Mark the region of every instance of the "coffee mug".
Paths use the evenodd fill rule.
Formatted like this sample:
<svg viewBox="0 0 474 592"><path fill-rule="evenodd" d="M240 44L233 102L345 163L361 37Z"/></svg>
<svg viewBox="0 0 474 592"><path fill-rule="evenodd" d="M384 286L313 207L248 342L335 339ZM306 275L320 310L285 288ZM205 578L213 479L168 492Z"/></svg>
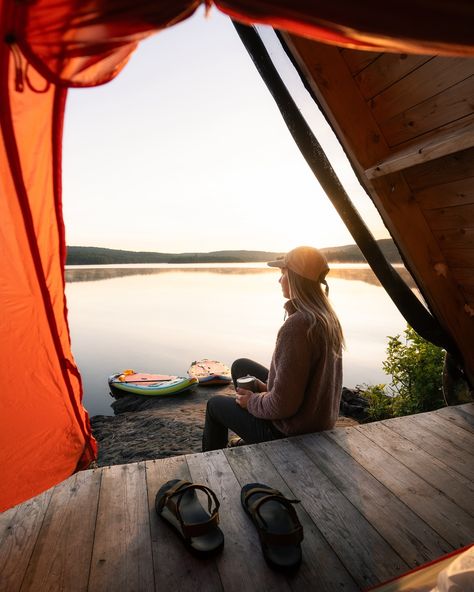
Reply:
<svg viewBox="0 0 474 592"><path fill-rule="evenodd" d="M253 392L257 392L257 379L253 376L247 375L236 380L237 387L242 388L249 390Z"/></svg>

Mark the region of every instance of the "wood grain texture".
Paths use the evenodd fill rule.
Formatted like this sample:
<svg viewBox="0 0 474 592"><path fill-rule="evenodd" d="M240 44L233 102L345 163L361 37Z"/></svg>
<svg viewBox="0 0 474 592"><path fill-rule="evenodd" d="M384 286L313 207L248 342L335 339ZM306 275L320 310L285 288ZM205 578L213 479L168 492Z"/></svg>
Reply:
<svg viewBox="0 0 474 592"><path fill-rule="evenodd" d="M415 192L414 197L424 210L438 208L454 206L474 203L474 176L455 181L439 184L441 185L429 186L424 189Z"/></svg>
<svg viewBox="0 0 474 592"><path fill-rule="evenodd" d="M225 544L223 553L217 558L216 562L222 583L225 590L239 592L246 590L260 592L266 591L291 590L288 582L278 574L267 566L261 552L259 539L256 530L247 517L240 504L240 486L222 450L207 453L187 456L187 460L193 481L205 484L213 489L221 504L220 509L221 520L219 525L225 535Z"/></svg>
<svg viewBox="0 0 474 592"><path fill-rule="evenodd" d="M474 404L470 403L472 404L468 404L457 407L455 408L458 410L469 415L474 415Z"/></svg>
<svg viewBox="0 0 474 592"><path fill-rule="evenodd" d="M387 421L387 424L390 428L411 441L434 457L443 462L462 475L466 476L469 480L474 481L474 464L472 461L472 452L464 450L447 432L442 436L429 429L417 416L403 417L403 422L398 418Z"/></svg>
<svg viewBox="0 0 474 592"><path fill-rule="evenodd" d="M442 166L437 162L431 162L423 163L409 169L404 172L404 177L413 192L418 195L420 191L436 186L452 183L465 179L470 179L473 177L474 165L474 148L470 148L452 155L444 157L442 161Z"/></svg>
<svg viewBox="0 0 474 592"><path fill-rule="evenodd" d="M303 561L297 573L287 577L293 590L306 590L315 589L321 592L333 592L334 590L355 591L360 590L356 584L309 516L302 505L294 506L304 530L304 539L302 545ZM262 483L280 491L287 497L291 499L296 497L289 484L284 481L266 455L261 446L245 446L224 451L229 463L241 486L250 483Z"/></svg>
<svg viewBox="0 0 474 592"><path fill-rule="evenodd" d="M424 414L418 414L412 417L412 421L418 426L418 425L441 437L448 442L454 449L459 448L470 453L474 451L474 434L469 432L465 429L458 427L450 422L441 415L422 413ZM474 497L473 502L474 505Z"/></svg>
<svg viewBox="0 0 474 592"><path fill-rule="evenodd" d="M432 413L441 415L443 418L448 420L452 422L456 425L463 428L471 433L474 433L474 417L465 411L470 407L468 403L467 405L455 406L451 406L438 410Z"/></svg>
<svg viewBox="0 0 474 592"><path fill-rule="evenodd" d="M445 463L440 461L391 429L388 425L381 422L376 422L364 425L363 434L435 488L440 491L472 516L474 515L474 485L469 480L458 473Z"/></svg>
<svg viewBox="0 0 474 592"><path fill-rule="evenodd" d="M437 489L429 484L423 479L373 442L357 428L351 431L346 429L334 430L325 433L333 439L386 487L392 492L455 548L468 544L474 536L474 520L469 514L460 508Z"/></svg>
<svg viewBox="0 0 474 592"><path fill-rule="evenodd" d="M386 53L381 55L375 61L371 62L360 72L354 78L354 79L365 99L370 99L395 83L414 70L434 58L433 56L419 55L414 55L395 53Z"/></svg>
<svg viewBox="0 0 474 592"><path fill-rule="evenodd" d="M437 56L427 62L391 86L386 90L370 101L371 110L377 122L382 123L444 92L474 74L474 59L464 58L441 57Z"/></svg>
<svg viewBox="0 0 474 592"><path fill-rule="evenodd" d="M89 588L90 592L99 592L123 590L130 590L148 592L154 589L154 580L150 533L150 526L144 463L125 464L103 468L94 546L90 573Z"/></svg>
<svg viewBox="0 0 474 592"><path fill-rule="evenodd" d="M353 75L356 75L362 70L368 66L376 60L384 55L384 54L377 52L362 51L349 49L342 49L341 54L349 69Z"/></svg>
<svg viewBox="0 0 474 592"><path fill-rule="evenodd" d="M398 146L403 143L418 137L425 133L430 132L457 120L471 116L473 112L474 76L471 76L441 93L422 102L379 124L386 140L391 147ZM464 141L468 141L468 146L472 146L467 135ZM467 147L459 145L458 150Z"/></svg>
<svg viewBox="0 0 474 592"><path fill-rule="evenodd" d="M37 496L0 514L0 588L9 592L16 592L20 590L39 533L54 489L54 487Z"/></svg>
<svg viewBox="0 0 474 592"><path fill-rule="evenodd" d="M442 249L463 248L474 248L474 220L473 222L473 227L469 228L463 227L433 231L438 240Z"/></svg>
<svg viewBox="0 0 474 592"><path fill-rule="evenodd" d="M223 589L214 559L210 558L204 559L193 556L185 547L178 534L163 520L159 518L155 510L155 498L157 492L163 484L172 479L192 480L185 457L181 456L145 462L146 469L151 535L151 539L155 580L155 590L164 592L170 588L172 582L173 591L187 591L200 589L211 592L219 592Z"/></svg>
<svg viewBox="0 0 474 592"><path fill-rule="evenodd" d="M437 127L433 131L417 136L412 141L404 142L392 150L387 157L365 171L368 178L376 178L390 173L407 169L421 163L431 161L474 146L474 116L471 114L441 128Z"/></svg>
<svg viewBox="0 0 474 592"><path fill-rule="evenodd" d="M55 487L45 517L22 587L22 591L38 590L51 591L87 591L89 567L91 560L97 511L97 502L101 479L101 471L97 470L79 472Z"/></svg>
<svg viewBox="0 0 474 592"><path fill-rule="evenodd" d="M347 453L332 440L316 435L298 438L297 442L313 461L371 524L404 560L412 567L429 561L452 550L452 546L445 541L422 520Z"/></svg>
<svg viewBox="0 0 474 592"><path fill-rule="evenodd" d="M474 229L474 203L470 204L467 204L436 209L428 210L424 213L431 227L437 231L441 230L460 229L469 228Z"/></svg>
<svg viewBox="0 0 474 592"><path fill-rule="evenodd" d="M335 485L292 439L261 444L267 455L285 481L291 484L291 488L303 504L306 511L361 588L383 581L406 571L407 565L377 531L339 490Z"/></svg>

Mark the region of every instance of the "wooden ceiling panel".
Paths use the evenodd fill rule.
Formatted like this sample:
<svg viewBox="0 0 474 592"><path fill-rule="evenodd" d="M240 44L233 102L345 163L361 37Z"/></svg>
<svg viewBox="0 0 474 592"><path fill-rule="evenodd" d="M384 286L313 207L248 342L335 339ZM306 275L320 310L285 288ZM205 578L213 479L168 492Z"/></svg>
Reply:
<svg viewBox="0 0 474 592"><path fill-rule="evenodd" d="M379 58L370 64L355 76L354 79L360 90L363 97L368 101L404 77L412 71L434 58L431 56L400 54L382 54Z"/></svg>
<svg viewBox="0 0 474 592"><path fill-rule="evenodd" d="M388 144L393 147L436 129L473 114L474 110L474 75L464 80L402 112L389 119L379 122L383 134Z"/></svg>

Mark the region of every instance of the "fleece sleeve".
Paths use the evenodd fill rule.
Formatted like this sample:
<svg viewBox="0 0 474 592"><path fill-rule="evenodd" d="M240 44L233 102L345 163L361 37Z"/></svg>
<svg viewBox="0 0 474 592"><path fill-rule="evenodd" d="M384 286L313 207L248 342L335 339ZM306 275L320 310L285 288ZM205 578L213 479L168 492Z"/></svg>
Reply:
<svg viewBox="0 0 474 592"><path fill-rule="evenodd" d="M269 383L270 390L266 392L253 394L248 401L247 410L256 417L271 420L285 419L293 416L302 405L311 366L311 361L314 353L306 335L308 325L296 315L291 315L281 328L278 335L272 362L274 369L274 379Z"/></svg>

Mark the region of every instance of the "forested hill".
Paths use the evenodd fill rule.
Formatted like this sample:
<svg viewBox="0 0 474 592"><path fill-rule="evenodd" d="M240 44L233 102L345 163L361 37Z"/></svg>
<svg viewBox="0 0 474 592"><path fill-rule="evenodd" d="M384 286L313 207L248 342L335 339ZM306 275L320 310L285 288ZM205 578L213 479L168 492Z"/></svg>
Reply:
<svg viewBox="0 0 474 592"><path fill-rule="evenodd" d="M262 262L268 261L283 255L283 253L263 251L229 250L204 253L177 253L141 252L92 247L68 246L67 251L67 265L133 264L142 263L229 263ZM357 263L366 261L357 245L347 245L322 249L330 262L344 262ZM391 238L377 241L390 262L401 262L400 256Z"/></svg>

